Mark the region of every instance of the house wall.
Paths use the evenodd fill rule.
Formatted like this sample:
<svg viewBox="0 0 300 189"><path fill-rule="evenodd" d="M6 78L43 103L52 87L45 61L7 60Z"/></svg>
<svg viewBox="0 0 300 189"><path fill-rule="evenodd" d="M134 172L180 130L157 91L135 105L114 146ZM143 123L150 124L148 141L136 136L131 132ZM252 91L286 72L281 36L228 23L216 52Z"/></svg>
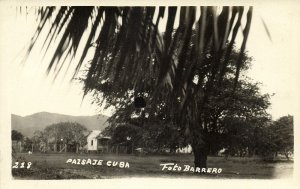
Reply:
<svg viewBox="0 0 300 189"><path fill-rule="evenodd" d="M192 149L191 145L188 145L188 146L181 148L176 149L176 153L192 153Z"/></svg>
<svg viewBox="0 0 300 189"><path fill-rule="evenodd" d="M93 137L88 137L87 140L87 144L88 146L87 150L97 150L97 144L98 146L97 141L97 139Z"/></svg>

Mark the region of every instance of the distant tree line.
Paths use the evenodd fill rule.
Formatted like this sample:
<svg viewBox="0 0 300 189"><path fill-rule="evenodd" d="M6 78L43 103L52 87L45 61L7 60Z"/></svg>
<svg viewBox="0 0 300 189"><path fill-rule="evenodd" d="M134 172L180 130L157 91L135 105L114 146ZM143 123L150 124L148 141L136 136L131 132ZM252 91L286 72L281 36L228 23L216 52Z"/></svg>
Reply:
<svg viewBox="0 0 300 189"><path fill-rule="evenodd" d="M279 153L283 154L288 161L294 149L293 116L289 115L280 117L277 121L265 120L261 120L256 118L250 119L245 119L242 117L229 117L220 119L217 126L217 130L212 130L208 133L210 140L208 141L209 145L209 155L216 155L222 148L226 148L226 155L237 156L241 157L246 156L259 155L268 160L274 159ZM112 135L111 145L123 145L128 147L128 154L138 147L142 147L152 152L161 152L167 148L174 152L177 148L182 147L188 144L179 130L173 130L174 127L167 124L154 124L149 122L142 127L137 126L142 120L139 118L132 118L130 123L119 124L115 127L107 127L105 133ZM65 143L73 146L72 152L78 152L80 146L86 145L86 128L78 123L62 122L48 126L42 131L36 131L31 139L22 135L24 134L12 129L11 138L14 141L22 142L23 152L32 151L32 145L40 152L44 152L39 148L42 144L50 151L57 151L62 148ZM48 148L50 143L52 149Z"/></svg>
<svg viewBox="0 0 300 189"><path fill-rule="evenodd" d="M242 118L227 118L221 121L219 126L220 130L208 132L209 139L208 154L216 156L221 149L226 149L223 155L227 156L250 157L257 155L261 157L265 160L272 160L277 157L278 154L283 154L288 161L293 153L294 147L293 120L293 116L289 115L287 116L283 116L275 121L268 120L261 125L258 125L258 120L246 120ZM181 147L185 147L188 143L184 138L179 130L174 130L173 127L166 124L155 124L151 123L145 124L141 127L135 125L141 120L137 119L133 119L131 123L121 124L117 125L111 132L112 127L108 127L104 132L113 134L112 135L111 145L120 145L127 146L130 154L135 149L141 147L151 153L159 153L169 149L171 153L177 151L175 150ZM221 127L228 127L225 129Z"/></svg>
<svg viewBox="0 0 300 189"><path fill-rule="evenodd" d="M46 127L43 131L38 131L40 130L34 132L34 136L30 138L23 136L20 132L13 130L12 133L12 140L18 140L23 142L23 147L24 151L32 151L34 146L35 151L43 152L52 151L56 152L58 151L62 151L66 152L70 150L74 152L78 152L80 147L84 146L86 143L86 137L87 131L86 127L78 123L74 122L59 122L61 123L52 124Z"/></svg>

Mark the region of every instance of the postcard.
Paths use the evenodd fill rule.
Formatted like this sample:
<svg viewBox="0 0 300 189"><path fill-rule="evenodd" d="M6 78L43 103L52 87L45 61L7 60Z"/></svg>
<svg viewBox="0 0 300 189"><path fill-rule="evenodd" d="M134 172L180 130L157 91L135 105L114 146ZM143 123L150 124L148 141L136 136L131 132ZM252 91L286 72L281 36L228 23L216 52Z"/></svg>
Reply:
<svg viewBox="0 0 300 189"><path fill-rule="evenodd" d="M297 169L297 138L299 119L299 45L300 40L299 3L292 1L265 2L260 4L224 4L217 2L209 4L192 1L187 3L136 3L131 2L118 4L104 2L56 4L3 2L0 21L1 41L1 137L3 141L1 148L1 162L3 170L0 175L2 188L26 187L69 187L104 186L109 188L134 187L191 187L195 186L208 187L213 183L218 187L237 187L242 185L249 188L266 187L271 184L278 187L296 188Z"/></svg>

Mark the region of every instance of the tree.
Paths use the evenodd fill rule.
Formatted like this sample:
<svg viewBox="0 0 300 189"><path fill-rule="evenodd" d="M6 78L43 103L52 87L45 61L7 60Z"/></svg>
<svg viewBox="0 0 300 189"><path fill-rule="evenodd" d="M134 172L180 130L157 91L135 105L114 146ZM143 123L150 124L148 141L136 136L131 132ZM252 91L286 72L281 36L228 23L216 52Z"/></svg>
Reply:
<svg viewBox="0 0 300 189"><path fill-rule="evenodd" d="M289 159L289 153L293 153L294 147L294 137L293 120L293 116L289 115L287 116L283 116L278 119L279 120L274 121L270 128L273 132L274 133L273 135L272 142L274 142L276 152L280 152L284 154L288 161Z"/></svg>
<svg viewBox="0 0 300 189"><path fill-rule="evenodd" d="M251 23L252 13L252 7L248 8L246 16L244 15L245 7L220 7L218 12L217 7L200 7L200 17L196 18L197 7L180 7L178 12L178 7L78 7L47 7L38 9L38 15L40 23L28 49L30 52L48 20L54 16L54 21L46 39L42 39L45 43L46 51L56 37L62 34L62 36L48 67L48 74L53 70L55 74L59 73L65 63L66 57L76 55L82 35L87 32L88 36L84 50L80 52L81 58L76 67L75 74L78 72L91 46L96 46L93 50L93 56L84 79L84 90L85 94L94 90L101 91L103 98L109 106L118 106L119 98L127 97L150 96L147 102L147 106L168 109L169 114L168 118L176 125L183 125L189 134L195 158L195 167L206 167L206 156L201 114L213 87L223 79L228 67L228 63L236 37L241 27L243 38L240 53L236 60L235 83L237 83ZM164 33L159 32L159 22L166 14L167 20ZM179 27L174 29L176 15L179 11ZM203 61L208 51L214 58L209 61ZM163 98L166 104L172 104L172 106L166 106L160 103ZM194 77L199 78L197 84L193 83ZM156 87L145 88L148 83ZM246 17L246 22L242 25L242 19ZM91 29L86 31L90 23ZM194 25L196 32L192 33ZM96 32L100 27L100 33ZM225 48L227 42L230 44Z"/></svg>
<svg viewBox="0 0 300 189"><path fill-rule="evenodd" d="M111 140L112 145L116 145L118 149L119 144L127 147L127 153L133 153L133 151L136 146L139 142L140 139L142 135L141 130L140 128L134 125L126 123L127 124L121 124L113 130L114 131L109 133L112 134L112 142Z"/></svg>
<svg viewBox="0 0 300 189"><path fill-rule="evenodd" d="M55 145L54 148L55 152L56 151L57 143L63 141L64 144L71 144L71 143L76 145L76 152L80 151L79 150L79 145L83 145L86 141L84 136L87 130L86 127L78 123L74 122L61 122L59 123L54 124L47 126L44 130L44 131L47 136L47 140L49 141L53 141Z"/></svg>
<svg viewBox="0 0 300 189"><path fill-rule="evenodd" d="M234 152L238 151L243 152L246 148L250 155L254 153L257 146L256 141L256 133L259 128L264 128L271 118L267 111L270 104L269 100L271 95L267 94L260 94L260 84L251 82L248 78L244 77L239 82L236 91L232 96L232 90L229 90L234 83L231 78L224 80L224 84L217 89L215 89L210 97L204 112L203 118L205 122L206 131L208 136L210 152L215 153L222 148L227 148Z"/></svg>
<svg viewBox="0 0 300 189"><path fill-rule="evenodd" d="M258 149L257 147L258 154L262 155L266 160L274 160L278 153L284 154L287 160L289 160L289 156L292 152L293 154L294 146L293 121L293 116L289 115L285 116L283 116L279 118L279 119L275 121L269 122L265 128L256 133L257 135L257 142L259 145Z"/></svg>
<svg viewBox="0 0 300 189"><path fill-rule="evenodd" d="M24 151L32 151L33 149L33 142L30 138L26 137L25 137L23 141L23 145Z"/></svg>
<svg viewBox="0 0 300 189"><path fill-rule="evenodd" d="M36 132L35 130L33 137L32 136L32 141L36 144L42 142L46 142L47 138L47 136L45 132L38 130Z"/></svg>
<svg viewBox="0 0 300 189"><path fill-rule="evenodd" d="M236 66L234 61L239 54L237 50L233 49L232 53L229 60L229 66L222 82L217 84L212 90L203 109L201 116L203 121L203 126L205 129L205 141L208 153L216 154L221 149L225 147L233 149L236 142L231 137L236 137L240 139L248 138L247 142L243 141L244 145L238 148L249 148L250 152L255 150L254 144L250 145L254 136L253 133L256 127L262 127L270 118L266 111L270 104L269 100L270 94L261 94L259 89L260 83L254 83L243 74L250 68L252 58L248 56L244 53L239 82L236 86L236 92L231 91L235 84L234 77ZM186 145L191 142L186 132L186 127L183 127L179 124L174 124L174 120L170 117L170 113L166 106L171 106L164 99L160 99L160 103L158 108L146 107L143 110L135 108L135 100L133 96L119 97L115 102L117 106L116 112L109 120L110 124L112 128L119 125L115 123L129 123L141 128L145 136L149 135L147 143L150 144L152 143L151 148L157 149L164 147L175 149ZM102 96L101 91L95 91L94 101L101 104L102 100ZM204 62L208 65L213 57L208 50L205 56ZM144 86L150 92L154 86L150 84ZM245 134L242 136L237 136L237 129L241 130ZM149 101L150 96L144 93L145 100ZM194 83L198 83L198 78L194 78ZM233 127L234 122L239 124ZM232 141L230 144L228 141Z"/></svg>
<svg viewBox="0 0 300 189"><path fill-rule="evenodd" d="M294 141L293 116L289 115L287 116L283 116L273 123L274 131L277 135L275 143L276 143L278 147L278 151L284 152L285 155L288 160L289 160L289 153L294 151Z"/></svg>
<svg viewBox="0 0 300 189"><path fill-rule="evenodd" d="M52 124L48 126L42 131L36 131L32 139L33 143L38 144L46 145L50 143L54 143L53 150L56 151L57 149L58 144L75 144L76 146L76 152L80 151L79 150L79 146L83 146L86 142L85 135L87 131L86 127L78 123L74 122L62 122L58 123Z"/></svg>
<svg viewBox="0 0 300 189"><path fill-rule="evenodd" d="M232 95L232 88L234 84L234 80L230 78L224 80L222 85L214 90L209 98L202 115L204 121L206 140L207 153L216 154L221 148L228 148L234 154L248 150L250 155L255 153L259 145L256 133L265 128L266 124L270 121L270 116L266 111L270 104L269 100L270 94L261 94L259 89L260 83L253 83L247 78L244 75L237 86L237 91ZM146 146L153 149L168 148L175 149L186 145L191 142L185 132L185 128L178 125L173 125L171 120L166 119L168 112L158 111L151 113L151 109L146 107L142 112L138 112L130 101L126 104L126 98L122 102L122 108L117 109L116 113L109 119L111 132L114 133L114 128L119 125L115 123L130 123L142 130L144 141L140 140L136 142L141 147L146 143L152 145ZM243 72L249 69L245 67ZM141 117L136 117L139 113ZM95 100L97 101L97 96Z"/></svg>
<svg viewBox="0 0 300 189"><path fill-rule="evenodd" d="M12 130L11 137L12 140L20 141L23 140L24 137L23 134L15 130Z"/></svg>

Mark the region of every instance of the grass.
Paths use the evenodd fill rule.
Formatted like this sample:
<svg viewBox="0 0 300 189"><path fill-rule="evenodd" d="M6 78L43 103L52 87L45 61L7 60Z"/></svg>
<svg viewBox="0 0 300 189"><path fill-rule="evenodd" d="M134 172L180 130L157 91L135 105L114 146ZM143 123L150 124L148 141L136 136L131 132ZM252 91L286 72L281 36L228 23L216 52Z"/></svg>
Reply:
<svg viewBox="0 0 300 189"><path fill-rule="evenodd" d="M164 177L169 178L178 177L187 178L191 177L210 178L257 178L266 179L291 176L293 169L293 162L278 162L274 163L261 161L259 158L241 158L231 157L227 159L223 157L208 157L208 167L217 168L222 168L222 172L219 174L202 174L190 172L176 171L162 171L162 166L159 164L168 163L175 163L182 167L185 165L193 166L193 155L150 155L138 156L134 155L96 154L75 154L67 153L61 154L55 153L49 154L36 153L32 154L17 154L18 158L13 161L20 161L32 162L30 169L22 168L16 168L12 169L12 174L15 179L90 179L113 178L136 177ZM65 162L69 159L94 159L103 160L103 165L77 165ZM106 165L107 161L128 162L130 168L110 167Z"/></svg>

